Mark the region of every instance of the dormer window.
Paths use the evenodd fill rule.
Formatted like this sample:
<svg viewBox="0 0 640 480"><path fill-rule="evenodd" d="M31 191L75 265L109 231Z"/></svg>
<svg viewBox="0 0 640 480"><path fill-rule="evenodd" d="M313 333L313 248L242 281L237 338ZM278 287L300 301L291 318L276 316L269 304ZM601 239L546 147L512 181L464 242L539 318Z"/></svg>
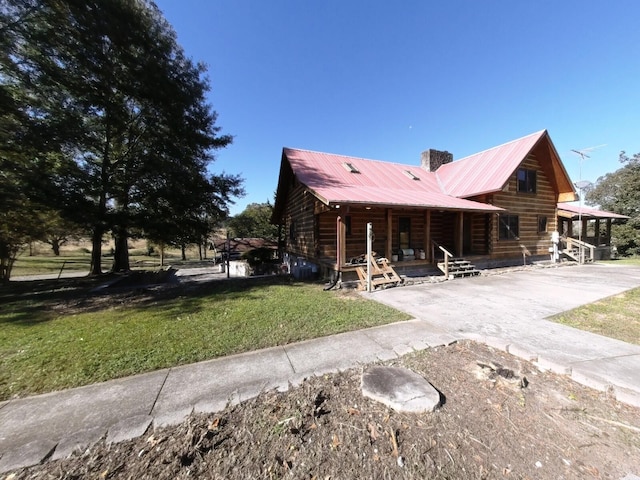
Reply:
<svg viewBox="0 0 640 480"><path fill-rule="evenodd" d="M360 173L360 171L351 163L347 162L343 162L342 164L345 169L351 173Z"/></svg>
<svg viewBox="0 0 640 480"><path fill-rule="evenodd" d="M527 169L518 169L517 174L517 191L523 193L536 193L536 171Z"/></svg>
<svg viewBox="0 0 640 480"><path fill-rule="evenodd" d="M408 170L404 170L403 173L407 176L413 180L419 181L421 179L412 172Z"/></svg>

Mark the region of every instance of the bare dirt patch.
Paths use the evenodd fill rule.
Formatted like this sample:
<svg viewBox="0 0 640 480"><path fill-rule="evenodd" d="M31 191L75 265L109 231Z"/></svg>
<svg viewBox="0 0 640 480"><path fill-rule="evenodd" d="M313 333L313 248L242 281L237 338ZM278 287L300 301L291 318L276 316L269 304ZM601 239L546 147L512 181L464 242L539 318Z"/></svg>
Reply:
<svg viewBox="0 0 640 480"><path fill-rule="evenodd" d="M179 426L150 431L136 440L110 445L100 443L68 459L16 472L12 479L58 478L63 479L90 478L195 478L214 479L283 478L322 479L361 478L384 479L455 478L620 479L631 473L640 475L640 410L614 401L608 395L580 386L566 377L539 372L535 367L510 355L473 342L464 342L409 355L386 364L408 367L426 377L442 394L444 405L433 414L401 414L362 396L360 386L361 368L310 379L284 393L271 391L215 414L196 414Z"/></svg>

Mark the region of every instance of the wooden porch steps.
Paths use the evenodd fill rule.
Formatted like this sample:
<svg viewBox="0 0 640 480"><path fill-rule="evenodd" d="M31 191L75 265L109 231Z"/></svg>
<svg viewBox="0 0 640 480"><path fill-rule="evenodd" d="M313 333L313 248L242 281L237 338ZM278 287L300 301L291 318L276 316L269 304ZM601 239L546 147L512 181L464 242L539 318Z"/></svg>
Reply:
<svg viewBox="0 0 640 480"><path fill-rule="evenodd" d="M453 279L458 278L474 276L480 275L481 272L470 262L462 258L453 258L448 262L449 272L449 279ZM437 266L442 272L446 274L444 262L438 262Z"/></svg>
<svg viewBox="0 0 640 480"><path fill-rule="evenodd" d="M372 289L374 289L378 286L395 285L402 283L402 279L389 264L386 258L381 258L379 259L370 259L371 277L372 275L371 282ZM367 281L367 265L366 264L360 264L356 267L356 271L360 280L362 289L366 289Z"/></svg>
<svg viewBox="0 0 640 480"><path fill-rule="evenodd" d="M579 248L573 248L571 249L566 249L562 250L561 254L562 254L574 261L579 262L580 258L579 259L580 253ZM588 252L584 252L584 262L587 263L592 262L592 258L589 258Z"/></svg>

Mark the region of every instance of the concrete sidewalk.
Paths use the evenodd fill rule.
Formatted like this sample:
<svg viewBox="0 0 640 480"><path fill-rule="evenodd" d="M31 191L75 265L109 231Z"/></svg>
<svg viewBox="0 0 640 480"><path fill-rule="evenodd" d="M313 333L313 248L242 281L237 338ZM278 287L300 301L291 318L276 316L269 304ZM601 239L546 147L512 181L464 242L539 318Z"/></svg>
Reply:
<svg viewBox="0 0 640 480"><path fill-rule="evenodd" d="M597 264L577 267L536 269L441 283L389 289L365 295L415 315L414 320L173 368L85 387L0 403L0 472L39 463L44 459L66 457L73 449L86 447L106 436L107 442L115 442L142 435L151 425L155 427L178 423L192 412L213 412L272 388L285 389L307 377L376 361L392 359L410 352L469 338L476 339L538 363L543 368L570 375L580 382L602 390L612 388L618 400L640 406L640 347L558 325L544 320L547 316L640 286L640 268Z"/></svg>

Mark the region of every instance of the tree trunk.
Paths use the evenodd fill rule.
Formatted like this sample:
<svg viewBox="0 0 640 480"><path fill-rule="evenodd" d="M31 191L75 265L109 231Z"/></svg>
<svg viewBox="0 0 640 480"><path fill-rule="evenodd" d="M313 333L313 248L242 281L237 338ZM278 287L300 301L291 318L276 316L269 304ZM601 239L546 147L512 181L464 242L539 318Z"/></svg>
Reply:
<svg viewBox="0 0 640 480"><path fill-rule="evenodd" d="M182 260L185 261L187 260L186 255L186 245L182 243L181 248Z"/></svg>
<svg viewBox="0 0 640 480"><path fill-rule="evenodd" d="M90 275L102 275L101 258L101 252L103 233L103 228L95 226L92 235L92 247L91 258Z"/></svg>
<svg viewBox="0 0 640 480"><path fill-rule="evenodd" d="M58 240L54 239L53 239L51 243L53 252L55 256L59 256L60 254L60 244Z"/></svg>
<svg viewBox="0 0 640 480"><path fill-rule="evenodd" d="M4 255L0 261L0 283L8 283L10 279L11 273L17 255L13 254L5 259Z"/></svg>
<svg viewBox="0 0 640 480"><path fill-rule="evenodd" d="M115 230L115 250L112 271L117 272L126 272L130 271L130 266L128 248L128 232L126 227L118 226Z"/></svg>
<svg viewBox="0 0 640 480"><path fill-rule="evenodd" d="M110 183L111 163L110 155L111 153L110 147L111 139L111 128L109 111L107 109L105 117L105 139L103 149L100 180L101 184L97 208L97 220L92 233L92 247L90 275L98 275L102 274L101 258L101 253L102 239L106 229L105 224L107 213L107 197Z"/></svg>
<svg viewBox="0 0 640 480"><path fill-rule="evenodd" d="M10 248L4 243L0 243L0 281L3 283L9 282L11 271L13 261L12 260L13 255Z"/></svg>
<svg viewBox="0 0 640 480"><path fill-rule="evenodd" d="M198 245L199 260L202 261L203 259L203 254L202 245L200 242Z"/></svg>

